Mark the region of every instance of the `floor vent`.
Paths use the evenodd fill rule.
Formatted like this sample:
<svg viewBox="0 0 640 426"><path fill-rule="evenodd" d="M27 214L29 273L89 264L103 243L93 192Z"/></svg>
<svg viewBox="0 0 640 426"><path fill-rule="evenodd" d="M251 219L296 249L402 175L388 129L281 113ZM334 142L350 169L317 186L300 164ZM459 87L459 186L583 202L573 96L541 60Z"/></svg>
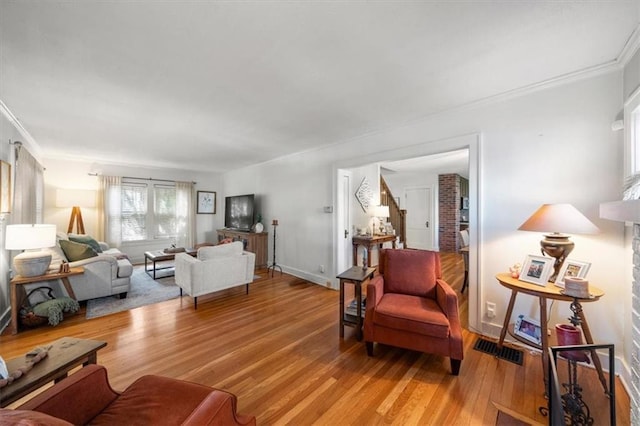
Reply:
<svg viewBox="0 0 640 426"><path fill-rule="evenodd" d="M478 338L474 346L474 350L477 350L484 353L497 356L497 357L519 365L523 365L523 359L524 355L523 351L505 346L504 345L498 353L497 347L497 343L492 341L487 340L482 338Z"/></svg>

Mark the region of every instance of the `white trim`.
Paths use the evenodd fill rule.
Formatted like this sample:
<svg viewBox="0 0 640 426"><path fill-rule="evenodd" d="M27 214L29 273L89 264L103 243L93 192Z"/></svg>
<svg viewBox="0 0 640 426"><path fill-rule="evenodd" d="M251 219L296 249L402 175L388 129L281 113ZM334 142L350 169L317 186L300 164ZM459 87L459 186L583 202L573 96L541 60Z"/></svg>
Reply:
<svg viewBox="0 0 640 426"><path fill-rule="evenodd" d="M638 25L629 37L623 48L618 56L616 60L621 66L625 66L629 62L633 56L640 48L640 25Z"/></svg>
<svg viewBox="0 0 640 426"><path fill-rule="evenodd" d="M636 124L632 118L632 113L636 110L636 114L640 114L640 86L631 94L624 104L624 157L625 159L623 167L625 177L631 176L632 174L640 172L640 152L636 152L640 147L634 144L634 139L640 139L640 129L636 129ZM637 142L640 146L640 141Z"/></svg>
<svg viewBox="0 0 640 426"><path fill-rule="evenodd" d="M23 126L16 116L13 114L2 100L0 100L0 111L7 119L16 129L24 139L24 141L22 141L26 147L38 162L42 163L42 149L35 140L30 134Z"/></svg>

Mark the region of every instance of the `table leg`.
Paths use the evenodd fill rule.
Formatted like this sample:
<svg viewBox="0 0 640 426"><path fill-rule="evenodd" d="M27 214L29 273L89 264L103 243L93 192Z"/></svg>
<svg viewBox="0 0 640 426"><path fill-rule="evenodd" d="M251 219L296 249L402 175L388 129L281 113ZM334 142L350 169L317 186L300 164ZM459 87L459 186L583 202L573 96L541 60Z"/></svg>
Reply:
<svg viewBox="0 0 640 426"><path fill-rule="evenodd" d="M353 266L357 266L357 251L358 245L356 244L352 244L353 246Z"/></svg>
<svg viewBox="0 0 640 426"><path fill-rule="evenodd" d="M540 313L540 322L542 346L542 355L543 371L544 391L546 396L548 387L549 373L549 369L548 336L548 327L547 310L546 297L539 297Z"/></svg>
<svg viewBox="0 0 640 426"><path fill-rule="evenodd" d="M339 316L340 314L339 323L339 332L340 338L344 338L344 282L341 278L340 281L340 305Z"/></svg>
<svg viewBox="0 0 640 426"><path fill-rule="evenodd" d="M62 277L61 280L64 286L69 297L75 300L77 299L74 292L72 287L70 284L68 277Z"/></svg>
<svg viewBox="0 0 640 426"><path fill-rule="evenodd" d="M362 326L362 295L361 282L354 282L355 287L356 297L357 309L356 307L357 319L357 341L361 341L363 337Z"/></svg>
<svg viewBox="0 0 640 426"><path fill-rule="evenodd" d="M84 364L83 362L83 366L86 366L90 364L97 364L97 351L96 353L95 351L88 354L87 360Z"/></svg>
<svg viewBox="0 0 640 426"><path fill-rule="evenodd" d="M605 393L609 394L607 383L602 368L600 360L595 350L591 350L591 357L598 373L599 379L604 389ZM594 344L593 339L584 313L581 308L578 302L579 308L578 306L577 313L580 319L583 332L585 336L585 339L588 344Z"/></svg>
<svg viewBox="0 0 640 426"><path fill-rule="evenodd" d="M18 312L19 310L17 292L17 284L10 284L11 312L11 334L17 334L18 330Z"/></svg>
<svg viewBox="0 0 640 426"><path fill-rule="evenodd" d="M509 325L509 322L511 317L517 294L517 290L512 290L511 298L510 299L502 328L499 341L497 345L497 349L500 350L504 342Z"/></svg>
<svg viewBox="0 0 640 426"><path fill-rule="evenodd" d="M370 267L371 267L372 249L373 245L369 245L368 248L368 252L367 261L368 259L367 266ZM379 255L379 252L378 253Z"/></svg>

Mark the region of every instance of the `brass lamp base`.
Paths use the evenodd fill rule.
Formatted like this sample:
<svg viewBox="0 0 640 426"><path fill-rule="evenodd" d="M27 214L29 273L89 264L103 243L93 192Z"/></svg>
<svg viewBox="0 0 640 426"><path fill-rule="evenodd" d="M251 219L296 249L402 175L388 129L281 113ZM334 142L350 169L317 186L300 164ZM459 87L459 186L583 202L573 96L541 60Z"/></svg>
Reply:
<svg viewBox="0 0 640 426"><path fill-rule="evenodd" d="M546 254L551 257L555 258L554 267L554 272L549 279L549 281L554 283L565 260L575 247L575 244L570 240L567 234L553 233L551 234L545 234L544 239L540 241L542 255Z"/></svg>

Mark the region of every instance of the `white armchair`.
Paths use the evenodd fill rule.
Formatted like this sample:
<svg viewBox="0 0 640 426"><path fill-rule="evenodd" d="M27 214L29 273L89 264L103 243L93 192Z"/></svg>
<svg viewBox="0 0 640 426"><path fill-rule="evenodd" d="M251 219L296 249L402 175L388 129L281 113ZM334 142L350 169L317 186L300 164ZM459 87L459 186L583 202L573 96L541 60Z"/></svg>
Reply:
<svg viewBox="0 0 640 426"><path fill-rule="evenodd" d="M175 282L181 288L181 297L183 290L194 299L194 308L197 309L197 297L203 295L246 284L247 295L249 290L248 284L253 282L255 263L255 254L243 251L243 243L238 241L232 243L198 248L197 259L185 253L178 253L175 257Z"/></svg>

